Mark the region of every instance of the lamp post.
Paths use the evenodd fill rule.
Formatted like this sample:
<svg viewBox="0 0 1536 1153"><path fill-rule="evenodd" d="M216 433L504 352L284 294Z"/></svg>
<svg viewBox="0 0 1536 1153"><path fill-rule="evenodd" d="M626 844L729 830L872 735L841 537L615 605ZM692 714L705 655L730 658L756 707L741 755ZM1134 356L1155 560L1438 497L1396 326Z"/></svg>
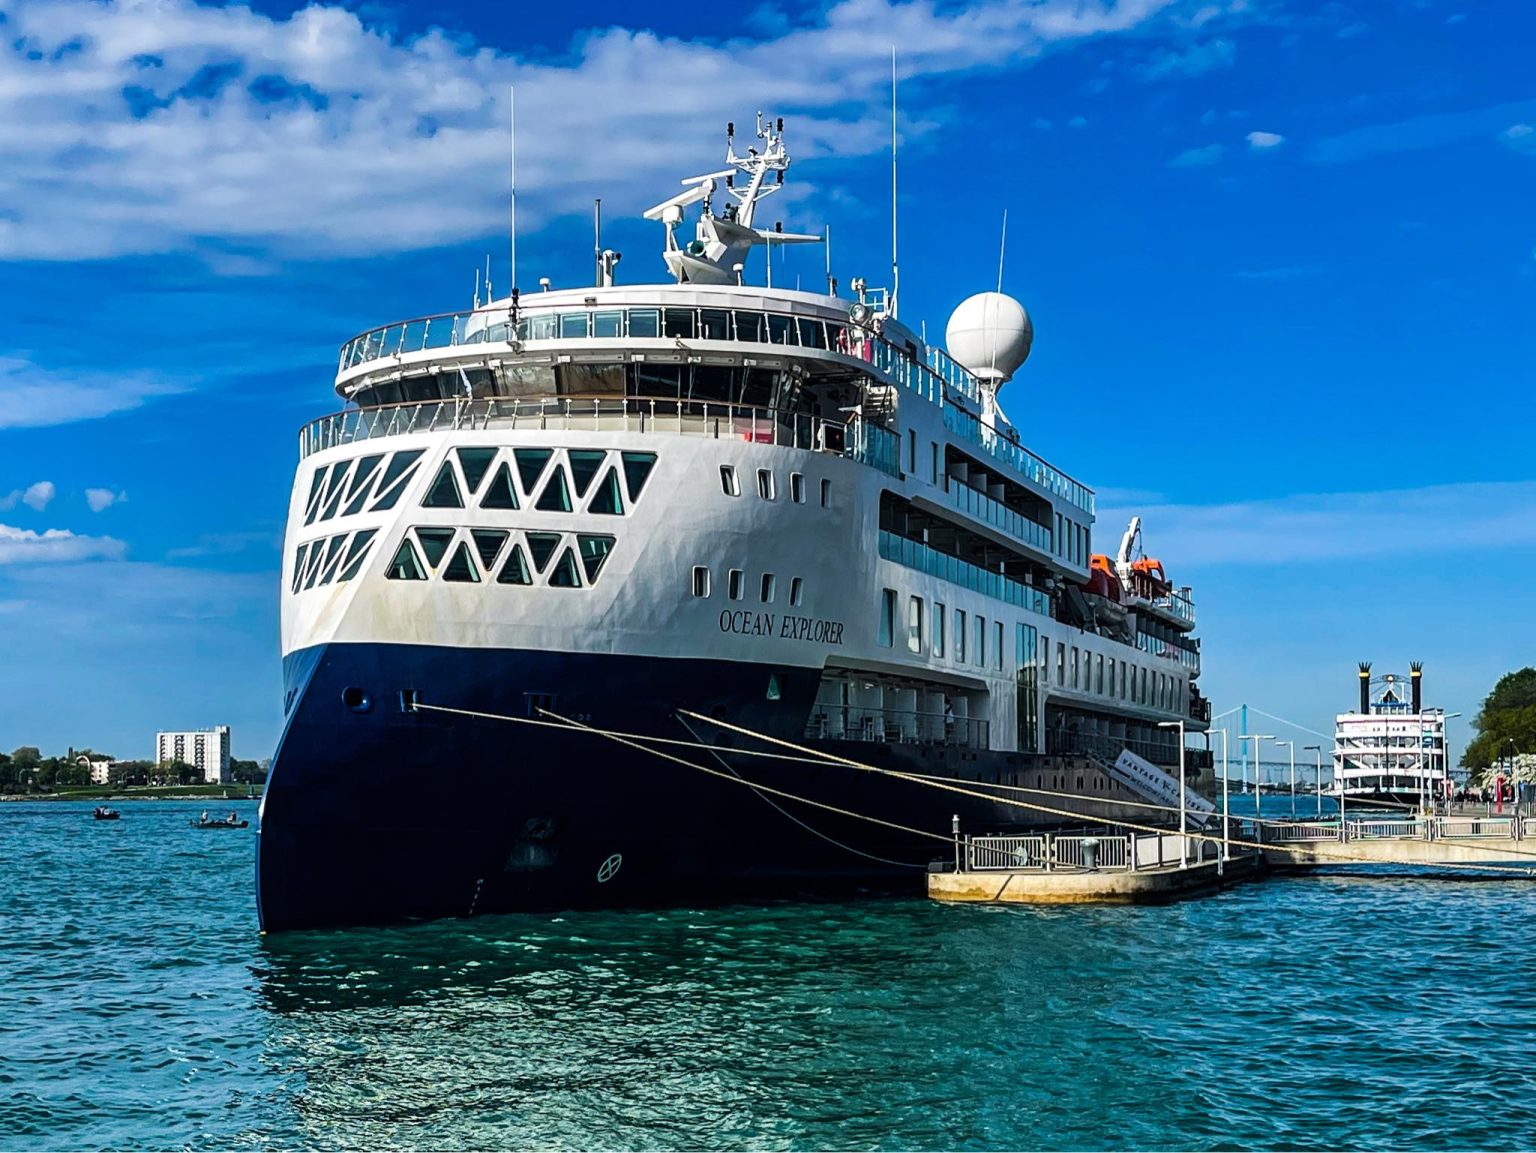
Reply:
<svg viewBox="0 0 1536 1153"><path fill-rule="evenodd" d="M1223 863L1230 861L1229 780L1228 735L1226 728L1219 729L1222 740L1222 818L1223 838L1222 859ZM1209 743L1209 733L1207 733L1207 743Z"/></svg>
<svg viewBox="0 0 1536 1153"><path fill-rule="evenodd" d="M1294 757L1295 746L1293 741L1283 741L1277 740L1276 744L1287 748L1289 752L1290 764L1291 810L1292 821L1296 818L1296 791Z"/></svg>
<svg viewBox="0 0 1536 1153"><path fill-rule="evenodd" d="M1180 869L1187 867L1187 816L1185 792L1185 739L1185 723L1182 719L1174 722L1158 722L1158 728L1177 728L1179 736L1179 771L1178 786L1181 850Z"/></svg>
<svg viewBox="0 0 1536 1153"><path fill-rule="evenodd" d="M1321 770L1321 745L1308 745L1303 747L1304 751L1314 751L1316 755L1316 787L1317 817L1321 819L1323 807L1322 803L1323 797Z"/></svg>
<svg viewBox="0 0 1536 1153"><path fill-rule="evenodd" d="M1450 767L1448 725L1449 720L1461 717L1462 713L1458 711L1453 713L1441 713L1441 752L1444 774L1444 785L1446 796L1446 812L1450 813L1450 804L1452 793L1452 780L1450 774Z"/></svg>
<svg viewBox="0 0 1536 1153"><path fill-rule="evenodd" d="M1270 734L1239 734L1239 741L1253 741L1255 770L1255 816L1256 822L1261 814L1261 785L1260 774L1262 741L1268 739L1276 739Z"/></svg>

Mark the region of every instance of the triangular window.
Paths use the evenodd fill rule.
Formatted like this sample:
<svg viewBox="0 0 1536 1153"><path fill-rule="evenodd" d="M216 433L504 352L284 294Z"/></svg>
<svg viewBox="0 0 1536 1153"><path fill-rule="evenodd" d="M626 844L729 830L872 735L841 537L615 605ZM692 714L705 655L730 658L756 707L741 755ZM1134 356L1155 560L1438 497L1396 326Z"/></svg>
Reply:
<svg viewBox="0 0 1536 1153"><path fill-rule="evenodd" d="M299 546L295 558L291 588L291 592L295 594L299 591L299 587L303 576L307 554L310 546L307 542Z"/></svg>
<svg viewBox="0 0 1536 1153"><path fill-rule="evenodd" d="M383 454L375 454L361 458L354 472L353 478L347 490L347 503L342 515L352 515L361 511L371 488L371 482L375 476L378 467L384 458Z"/></svg>
<svg viewBox="0 0 1536 1153"><path fill-rule="evenodd" d="M514 545L508 558L497 578L498 583L518 585L528 585L533 582L521 545Z"/></svg>
<svg viewBox="0 0 1536 1153"><path fill-rule="evenodd" d="M409 538L401 541L401 544L386 573L387 579L404 580L424 580L428 577Z"/></svg>
<svg viewBox="0 0 1536 1153"><path fill-rule="evenodd" d="M435 570L439 565L456 531L450 528L428 528L422 527L415 530L423 551L428 567Z"/></svg>
<svg viewBox="0 0 1536 1153"><path fill-rule="evenodd" d="M552 449L514 449L514 456L524 492L531 493L552 455Z"/></svg>
<svg viewBox="0 0 1536 1153"><path fill-rule="evenodd" d="M509 535L507 531L474 529L470 531L477 552L482 565L488 572L494 568L495 562Z"/></svg>
<svg viewBox="0 0 1536 1153"><path fill-rule="evenodd" d="M423 507L451 508L463 508L463 502L451 464L445 460L422 501Z"/></svg>
<svg viewBox="0 0 1536 1153"><path fill-rule="evenodd" d="M589 513L605 515L623 515L623 505L618 478L617 469L609 468L598 483L596 492L589 507Z"/></svg>
<svg viewBox="0 0 1536 1153"><path fill-rule="evenodd" d="M560 535L556 533L531 532L527 534L528 545L534 569L541 574L545 569L549 560L560 541Z"/></svg>
<svg viewBox="0 0 1536 1153"><path fill-rule="evenodd" d="M414 466L423 454L423 450L411 450L396 453L386 467L378 487L380 498L372 506L370 511L384 511L394 507L414 473Z"/></svg>
<svg viewBox="0 0 1536 1153"><path fill-rule="evenodd" d="M574 556L571 548L566 548L562 553L551 572L548 584L553 587L580 587L580 581Z"/></svg>
<svg viewBox="0 0 1536 1153"><path fill-rule="evenodd" d="M306 515L304 523L308 524L312 523L318 510L324 482L329 466L322 465L316 468L313 475L311 489L306 504Z"/></svg>
<svg viewBox="0 0 1536 1153"><path fill-rule="evenodd" d="M330 537L321 568L321 574L318 584L323 585L331 582L346 540L346 534Z"/></svg>
<svg viewBox="0 0 1536 1153"><path fill-rule="evenodd" d="M503 462L496 471L480 503L481 508L494 509L519 509L519 505L513 484L509 465Z"/></svg>
<svg viewBox="0 0 1536 1153"><path fill-rule="evenodd" d="M312 542L308 559L303 587L306 591L313 587L320 570L320 563L322 559L324 539Z"/></svg>
<svg viewBox="0 0 1536 1153"><path fill-rule="evenodd" d="M343 462L333 466L322 504L322 510L317 519L322 522L335 516L344 494L343 482L352 462Z"/></svg>
<svg viewBox="0 0 1536 1153"><path fill-rule="evenodd" d="M538 510L568 512L572 511L572 503L564 468L557 465L539 498L535 506Z"/></svg>
<svg viewBox="0 0 1536 1153"><path fill-rule="evenodd" d="M356 533L348 550L338 581L347 581L352 579L360 569L372 540L377 534L377 529L367 529Z"/></svg>
<svg viewBox="0 0 1536 1153"><path fill-rule="evenodd" d="M480 448L458 448L456 452L463 472L467 492L472 495L476 492L494 460L497 450L493 448Z"/></svg>
<svg viewBox="0 0 1536 1153"><path fill-rule="evenodd" d="M622 461L631 502L636 501L647 482L657 458L655 453L635 452L623 452Z"/></svg>
<svg viewBox="0 0 1536 1153"><path fill-rule="evenodd" d="M459 542L443 572L443 580L461 583L478 583L481 577L470 557L468 546L465 542Z"/></svg>
<svg viewBox="0 0 1536 1153"><path fill-rule="evenodd" d="M600 450L569 450L568 455L575 494L578 500L584 498L607 454Z"/></svg>
<svg viewBox="0 0 1536 1153"><path fill-rule="evenodd" d="M596 536L580 535L577 540L588 585L594 583L615 542L615 538L611 536Z"/></svg>

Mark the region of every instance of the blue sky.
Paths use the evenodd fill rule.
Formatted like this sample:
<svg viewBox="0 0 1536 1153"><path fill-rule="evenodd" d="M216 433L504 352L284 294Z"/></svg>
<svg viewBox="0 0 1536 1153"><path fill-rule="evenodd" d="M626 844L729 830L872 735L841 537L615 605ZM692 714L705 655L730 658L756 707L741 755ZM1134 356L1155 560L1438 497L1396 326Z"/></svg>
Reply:
<svg viewBox="0 0 1536 1153"><path fill-rule="evenodd" d="M887 279L889 51L900 54L902 315L938 333L956 302L995 283L1001 213L1009 211L1005 285L1036 321L1034 355L1002 399L1029 445L1100 492L1099 550L1113 550L1130 510L1145 516L1148 548L1196 590L1205 645L1205 689L1222 709L1246 700L1324 731L1352 699L1357 659L1385 669L1426 661L1429 702L1471 714L1498 674L1536 658L1536 619L1517 590L1536 559L1536 487L1529 394L1536 362L1536 76L1528 64L1536 11L1518 4L1166 0L718 5L581 4L224 5L0 1L0 621L0 747L90 745L124 757L149 755L155 727L233 724L236 756L269 756L280 724L276 572L298 426L334 408L330 377L338 344L375 323L467 306L485 254L505 287L506 85L518 85L519 280L577 284L590 274L590 199L604 197L605 241L625 252L621 280L659 277L659 230L637 214L719 160L724 120L749 123L757 108L788 118L792 190L773 207L790 230L832 225L836 274ZM791 253L775 281L820 283L820 252Z"/></svg>

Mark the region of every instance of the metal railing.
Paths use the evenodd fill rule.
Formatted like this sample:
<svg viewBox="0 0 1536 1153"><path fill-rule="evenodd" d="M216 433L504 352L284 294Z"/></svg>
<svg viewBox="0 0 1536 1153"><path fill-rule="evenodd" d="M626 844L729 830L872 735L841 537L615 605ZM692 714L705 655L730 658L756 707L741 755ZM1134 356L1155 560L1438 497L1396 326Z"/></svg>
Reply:
<svg viewBox="0 0 1536 1153"><path fill-rule="evenodd" d="M1262 829L1261 838L1266 843L1280 844L1304 842L1368 840L1391 840L1494 839L1519 841L1536 835L1536 818L1444 816L1434 816L1425 818L1346 818L1342 825L1336 817L1331 819L1274 823Z"/></svg>
<svg viewBox="0 0 1536 1153"><path fill-rule="evenodd" d="M1053 552L1052 530L971 487L956 480L948 480L947 495L950 504L958 510L1001 530L1047 554Z"/></svg>
<svg viewBox="0 0 1536 1153"><path fill-rule="evenodd" d="M1213 854L1212 850L1196 847L1196 841L1173 834L1047 833L1042 834L965 836L962 859L965 871L1124 872L1170 867L1179 864L1179 842L1188 841L1188 855L1197 861Z"/></svg>
<svg viewBox="0 0 1536 1153"><path fill-rule="evenodd" d="M883 558L926 573L1003 601L1014 606L1046 616L1050 616L1050 599L1044 592L932 548L921 542L910 540L888 530L879 531L879 555Z"/></svg>
<svg viewBox="0 0 1536 1153"><path fill-rule="evenodd" d="M807 721L805 739L830 739L873 743L947 745L983 749L989 748L989 722L983 719L959 717L941 712L865 707L850 705L817 710Z"/></svg>
<svg viewBox="0 0 1536 1153"><path fill-rule="evenodd" d="M313 420L299 431L300 459L333 447L377 438L446 430L464 431L525 429L691 435L744 440L762 444L830 452L865 463L891 475L899 474L899 441L893 432L855 417L844 423L813 416L726 404L643 398L584 399L465 398L346 410Z"/></svg>
<svg viewBox="0 0 1536 1153"><path fill-rule="evenodd" d="M1170 594L1153 598L1152 605L1180 619L1191 624L1195 624L1195 608L1190 598L1177 594Z"/></svg>
<svg viewBox="0 0 1536 1153"><path fill-rule="evenodd" d="M954 403L953 391L979 408L982 390L976 379L939 349L929 349L927 364L868 329L833 320L758 310L654 306L611 308L540 308L525 298L514 324L505 308L439 315L397 322L359 334L340 347L338 377L378 362L419 352L489 344L534 345L588 340L599 342L654 340L674 349L678 341L701 340L808 349L861 363L889 381L920 395L944 410L946 426L1026 476L1034 483L1092 514L1095 504L1093 492L1025 448L1010 429L994 429Z"/></svg>

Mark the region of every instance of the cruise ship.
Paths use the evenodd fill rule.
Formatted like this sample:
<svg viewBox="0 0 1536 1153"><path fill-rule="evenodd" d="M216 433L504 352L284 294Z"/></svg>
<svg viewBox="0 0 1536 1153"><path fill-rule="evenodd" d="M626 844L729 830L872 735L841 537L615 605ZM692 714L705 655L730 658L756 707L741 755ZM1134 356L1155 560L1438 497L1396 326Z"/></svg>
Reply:
<svg viewBox="0 0 1536 1153"><path fill-rule="evenodd" d="M1349 806L1424 807L1448 798L1451 788L1445 737L1445 710L1424 707L1422 697L1422 664L1413 661L1408 677L1392 672L1373 677L1371 662L1359 663L1359 711L1336 715L1333 794Z"/></svg>
<svg viewBox="0 0 1536 1153"><path fill-rule="evenodd" d="M895 293L858 279L811 293L772 284L760 254L821 238L762 226L758 217L790 166L782 122L759 117L754 145L742 152L728 127L725 165L644 214L660 227L656 283L616 283L617 253L595 251L592 284L508 293L462 312L389 323L343 344L333 386L343 408L301 429L282 574L283 731L261 805L256 894L264 931L485 913L812 894L913 883L958 827L974 832L1148 815L1147 800L1176 803L1178 765L1193 779L1209 754L1180 740L1208 728L1192 599L1142 547L1140 521L1130 523L1114 556L1093 552L1094 492L1026 447L1000 408L998 392L1027 359L1034 329L1022 305L996 292L959 301L940 349L899 318ZM1186 783L1186 805L1211 809Z"/></svg>

